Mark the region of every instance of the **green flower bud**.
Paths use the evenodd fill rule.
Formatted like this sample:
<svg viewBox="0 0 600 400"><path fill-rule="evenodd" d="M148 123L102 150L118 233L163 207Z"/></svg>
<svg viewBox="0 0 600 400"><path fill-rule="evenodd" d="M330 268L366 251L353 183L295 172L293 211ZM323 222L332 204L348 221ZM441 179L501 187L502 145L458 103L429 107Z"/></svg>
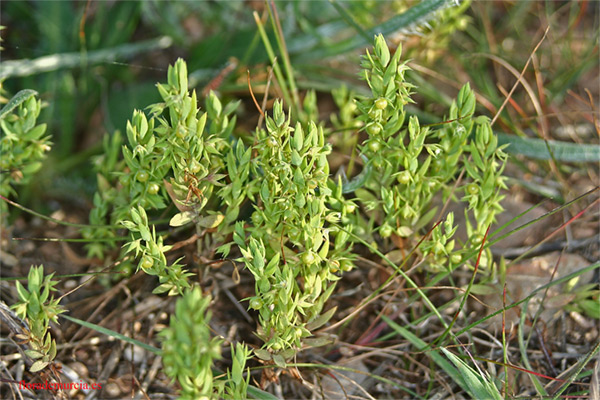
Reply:
<svg viewBox="0 0 600 400"><path fill-rule="evenodd" d="M366 129L367 133L371 136L374 136L380 134L383 129L380 123L372 123L368 125L367 125Z"/></svg>
<svg viewBox="0 0 600 400"><path fill-rule="evenodd" d="M467 185L466 189L469 194L474 195L478 193L479 191L479 187L476 183L472 183L468 185Z"/></svg>
<svg viewBox="0 0 600 400"><path fill-rule="evenodd" d="M381 148L379 141L375 140L371 140L368 144L368 148L373 152L378 152Z"/></svg>
<svg viewBox="0 0 600 400"><path fill-rule="evenodd" d="M387 224L383 224L380 228L380 235L384 238L390 237L393 232L393 231L392 227Z"/></svg>
<svg viewBox="0 0 600 400"><path fill-rule="evenodd" d="M388 105L388 101L385 98L381 97L382 98L378 98L375 102L375 107L380 110L384 110Z"/></svg>
<svg viewBox="0 0 600 400"><path fill-rule="evenodd" d="M149 177L148 173L144 171L140 171L136 174L136 178L139 182L143 182L142 183L147 181Z"/></svg>
<svg viewBox="0 0 600 400"><path fill-rule="evenodd" d="M158 193L160 189L159 185L155 183L151 183L148 187L147 192L152 195L154 195Z"/></svg>
<svg viewBox="0 0 600 400"><path fill-rule="evenodd" d="M411 179L411 175L410 172L405 170L405 171L400 172L397 177L397 181L401 184L407 184L409 183Z"/></svg>
<svg viewBox="0 0 600 400"><path fill-rule="evenodd" d="M154 262L152 258L150 257L144 257L140 265L141 269L146 270L151 269L154 263Z"/></svg>
<svg viewBox="0 0 600 400"><path fill-rule="evenodd" d="M250 308L254 309L255 310L259 310L263 305L263 301L258 298L252 298L254 299L250 300Z"/></svg>
<svg viewBox="0 0 600 400"><path fill-rule="evenodd" d="M314 254L310 251L306 251L302 256L302 259L303 263L307 265L311 265L315 262L315 258Z"/></svg>
<svg viewBox="0 0 600 400"><path fill-rule="evenodd" d="M450 260L452 264L459 264L462 260L462 256L459 254L453 254L450 256Z"/></svg>

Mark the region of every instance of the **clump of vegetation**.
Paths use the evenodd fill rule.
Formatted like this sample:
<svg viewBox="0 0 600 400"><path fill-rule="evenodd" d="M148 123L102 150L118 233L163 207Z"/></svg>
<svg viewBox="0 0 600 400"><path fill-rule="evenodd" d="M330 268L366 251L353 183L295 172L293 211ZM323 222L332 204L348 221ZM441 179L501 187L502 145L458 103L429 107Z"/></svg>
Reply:
<svg viewBox="0 0 600 400"><path fill-rule="evenodd" d="M487 98L497 85L480 79L481 72L469 64L470 83L454 85L453 98L421 75L433 73L406 58L435 62L444 53L454 31L464 32L464 48L497 33L486 31L479 40L466 40L469 0L457 6L450 0L424 0L410 8L403 2L330 4L341 18L329 24L329 15L311 2L289 3L286 13L307 18L281 20L274 3L266 3L262 17L254 11L258 32L231 34L244 50L222 67L224 53L205 62L204 55L226 42L221 34L195 43L166 72L166 83L145 86L142 102L124 107L123 131L107 135L92 153L96 187L88 224L65 222L59 212L50 221L80 229L88 255L105 270L85 271L93 277L73 290L83 293L96 278L104 290L118 279L128 302L135 302L135 319L146 302L172 303L175 313L156 312L146 319L158 348L143 342L137 320L132 331L117 332L91 322L109 304L119 301L113 290L86 322L69 316L52 295L59 282L53 273L44 277L44 267L30 267L27 286L16 282L13 308L29 329L16 336L34 362L29 371L34 374L67 358L49 332L60 317L140 347L161 358L165 373L155 378L184 399L273 398L265 389L272 383L279 398L285 396L278 381L284 374L302 383L293 394L309 388L314 396L351 396L356 386L372 397L369 379L382 381L381 397L408 395L419 399L437 395L435 380L449 378L443 385L474 398L501 398L518 392L509 369L527 374L539 396L560 396L574 382L583 383L591 374L584 368L600 350L600 344L585 347L586 356L551 384L541 384L539 359L532 359L530 349L539 344L551 376L560 376L551 352L561 346L544 340L550 333L538 329L542 308L531 314L534 301L568 281L556 299L579 325L584 317L597 318L597 284L578 284L579 277L600 267L598 263L555 277L524 294L508 285L512 263L490 246L500 235L489 230L501 212L508 181L505 172L509 151L542 157L559 176L572 170L559 162L588 159L572 153L566 144L529 138L510 113L527 114L514 98ZM6 199L39 170L51 144L44 125L37 122L43 107L35 91L23 90L0 109L1 196ZM79 28L80 48L86 49L86 36L97 46L102 17L127 22L123 36L133 33L137 17L164 22L159 30L184 43L195 18L175 27L166 22L187 18L188 12L213 10L204 4L188 8L131 3L115 4L109 14L98 14L86 28L84 17ZM88 87L79 94L95 92L99 71L89 67L106 54L92 46L84 59L70 53L58 57L58 68L80 67L81 78L61 70L57 80L62 94L54 121L69 121L69 81ZM268 75L247 74L252 102L239 99L240 80L227 82L227 74L241 75L235 65L272 64ZM311 68L308 61L343 55L360 67L359 79L346 79L336 63ZM118 34L110 38L112 58L173 43L160 37L139 47L123 45ZM326 123L317 106L328 102L307 87L330 93L338 109ZM483 342L477 331L495 316L502 317L501 336L485 331L494 340ZM2 67L0 79L27 73L30 64L17 60ZM68 154L74 143L72 126L57 139L58 154ZM420 40L397 44L397 37L431 31L432 44ZM388 12L406 10L381 24L374 21L373 7ZM84 264L72 251L78 244L62 243L69 262ZM233 304L246 321L232 320L222 301ZM510 167L545 170L545 164L519 161ZM548 216L560 214L577 202L552 197L554 202L566 201ZM108 96L109 105L93 115L109 115L120 99ZM500 300L484 317L470 299L481 305ZM487 371L480 366L481 346L489 347ZM548 191L548 187L527 177L521 185ZM516 130L524 137L507 139L498 129ZM497 116L477 115L478 100ZM242 13L246 6L232 3L219 9ZM312 369L326 368L328 377L304 375ZM352 51L366 46L374 37L373 46L360 58ZM521 358L508 352L516 334ZM510 310L520 306L519 321L508 322ZM465 63L463 53L449 58L448 65ZM562 225L562 229L587 212L590 204ZM248 114L260 114L258 125L247 124ZM423 377L423 385L404 385L416 376ZM368 316L369 327L356 323L357 316ZM584 332L586 341L597 340L597 332ZM42 218L47 218L13 202L6 202ZM363 382L348 375L356 372L369 378ZM261 39L267 53L253 51ZM261 107L254 94L266 90ZM82 161L70 161L58 168L68 169ZM232 21L229 17L215 19L215 25ZM466 81L464 71L452 82ZM283 98L267 101L274 91ZM491 49L470 49L475 55ZM270 45L274 36L279 54ZM2 264L19 264L10 258ZM207 85L196 93L199 82Z"/></svg>
<svg viewBox="0 0 600 400"><path fill-rule="evenodd" d="M57 352L56 343L50 333L50 322L58 323L58 315L67 311L59 305L60 299L56 299L51 295L59 281L53 279L54 273L44 276L44 267L40 266L31 266L27 279L27 289L17 280L16 286L19 297L18 302L12 306L17 316L23 319L29 327L29 331L17 337L25 342L30 348L24 353L36 361L30 367L30 372L37 372L47 367L55 359Z"/></svg>
<svg viewBox="0 0 600 400"><path fill-rule="evenodd" d="M329 240L338 237L338 230L327 224L340 221L339 214L327 206L333 191L328 187L329 171L327 156L331 150L324 138L323 129L311 121L306 128L299 123L290 127L290 118L284 114L281 102L275 102L273 116L266 119L266 130L257 131L257 144L252 148L257 155L252 164L253 184L260 195L251 218L252 227L245 230L242 221L237 223L233 241L239 246L243 257L239 259L251 272L256 282L256 294L250 299L250 307L258 311L260 316L259 336L265 343L267 349L276 353L283 352L290 358L302 345L302 339L311 336L311 330L327 322L320 316L325 303L333 291L343 263L349 252L348 244L341 240L335 240L333 247ZM246 231L251 234L246 238Z"/></svg>
<svg viewBox="0 0 600 400"><path fill-rule="evenodd" d="M406 124L405 106L412 102L411 95L415 87L405 79L405 75L409 67L400 61L401 47L392 57L383 37L379 35L375 41L374 52L364 55L362 76L368 83L372 94L357 101L359 121L363 122L368 138L359 148L368 161L365 167L371 174L364 187L356 190L356 195L365 208L370 221L366 226L367 231L376 230L385 239L394 234L402 238L411 238L414 245L423 237L424 229L436 215L437 209L431 203L441 192L443 201L454 201L458 194L464 194L461 200L468 203L465 214L470 245L479 246L487 229L494 221L496 214L502 210L500 189L506 188L502 174L507 156L498 146L487 117L475 117L475 96L468 84L462 87L443 122L432 126L422 126L417 116L411 116ZM453 236L456 230L453 213L449 213L442 228L435 228L419 249L432 268L452 270L462 263L462 254L469 250L468 246L456 251ZM467 171L464 180L461 171Z"/></svg>
<svg viewBox="0 0 600 400"><path fill-rule="evenodd" d="M222 340L212 337L209 327L211 314L208 308L211 301L210 296L204 296L200 288L196 287L185 292L176 304L175 314L170 318L170 326L160 332L162 340L162 356L166 374L173 379L177 379L182 389L180 395L180 399L209 399L213 398L238 399L247 397L247 389L250 375L244 378L246 360L250 358L250 353L246 346L239 343L231 348L233 364L226 379L215 379L212 370L214 361L221 359L221 352Z"/></svg>
<svg viewBox="0 0 600 400"><path fill-rule="evenodd" d="M207 100L207 112L199 115L196 95L187 91L187 71L185 62L179 60L169 69L167 86L157 85L164 102L148 107L148 116L137 110L127 126L128 145L122 147L123 161L121 171L111 171L119 190L104 183L97 194L102 212L90 214L94 220L111 208L110 222L124 225L132 235L132 240L123 247L139 259L138 269L160 278L155 293L183 294L190 286L189 275L179 260L168 266L165 253L171 248L148 222L147 211L161 209L171 200L180 212L171 219L172 227L194 222L198 238L207 227L222 234L231 231L230 224L235 223L232 242L223 242L219 250L227 257L235 244L243 256L239 259L254 276L256 294L248 298L249 308L257 311L259 316L257 335L264 341L264 350L254 350L260 358L283 366L305 345L325 344L327 339L311 339L313 332L332 317L335 310L323 311L341 273L352 269L353 250L351 237L354 227L363 223L354 201L345 198L342 181L334 182L329 178L328 154L332 152L319 121L292 124L290 115L284 114L282 102L275 102L272 117L266 117L266 129L257 130L252 147L246 147L241 140L231 145L235 119L228 119L236 103L223 110L218 98L212 92ZM404 106L409 103L412 85L405 80L406 64L400 62L400 49L392 56L382 35L375 37L374 55L367 53L363 64L364 78L372 89L372 96L357 99L358 117L369 137L359 147L370 175L362 188L356 188L358 204L363 205L370 220L366 227L370 235L372 227L383 239L394 235L419 239L425 226L433 217L430 204L436 193L443 191L449 198L459 170L465 169L472 180L460 186L476 218L489 225L500 208L498 191L503 185L498 159L506 159L492 137L488 120L473 121L475 99L467 84L450 110L450 120L436 130L420 126L417 117L411 117L406 128ZM432 255L429 265L452 270L462 262L461 254L454 252L454 232L453 215L449 213L444 224L444 233L435 229L422 248L424 256ZM192 396L208 392L204 371L179 380L203 381ZM248 222L238 220L240 206L248 200L254 209ZM478 225L476 232L468 225L471 235L481 235L486 225ZM476 161L472 167L463 152L465 148ZM114 156L105 155L104 161L116 165ZM210 369L208 358L202 365L203 371ZM186 368L179 367L171 376L181 373ZM468 138L475 125L474 140ZM477 247L481 240L471 242Z"/></svg>
<svg viewBox="0 0 600 400"><path fill-rule="evenodd" d="M46 135L46 123L38 124L37 119L42 108L40 100L36 98L37 92L28 88L17 93L0 111L0 125L2 129L2 134L0 138L0 152L2 156L0 160L0 168L3 172L0 176L0 195L6 197L16 195L15 185L25 185L30 181L34 173L40 169L46 154L51 148L50 136ZM0 214L6 217L7 207L6 202L0 202Z"/></svg>

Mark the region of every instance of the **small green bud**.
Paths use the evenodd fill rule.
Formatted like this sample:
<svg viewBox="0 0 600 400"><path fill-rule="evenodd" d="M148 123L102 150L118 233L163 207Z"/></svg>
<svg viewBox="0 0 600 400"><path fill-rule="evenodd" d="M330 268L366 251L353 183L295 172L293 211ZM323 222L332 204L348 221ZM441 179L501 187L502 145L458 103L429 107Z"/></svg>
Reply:
<svg viewBox="0 0 600 400"><path fill-rule="evenodd" d="M154 262L151 257L144 257L140 265L140 266L143 270L147 270L153 267Z"/></svg>
<svg viewBox="0 0 600 400"><path fill-rule="evenodd" d="M371 109L368 113L368 115L371 120L378 121L382 119L382 110L377 108L371 108Z"/></svg>
<svg viewBox="0 0 600 400"><path fill-rule="evenodd" d="M387 224L383 224L380 228L380 235L384 238L390 237L393 232L393 231L392 227Z"/></svg>
<svg viewBox="0 0 600 400"><path fill-rule="evenodd" d="M306 251L302 256L302 259L303 263L307 265L311 265L315 262L315 258L314 254L310 251Z"/></svg>
<svg viewBox="0 0 600 400"><path fill-rule="evenodd" d="M384 164L382 157L378 156L376 156L371 160L372 164L375 168L381 168Z"/></svg>
<svg viewBox="0 0 600 400"><path fill-rule="evenodd" d="M259 310L261 307L262 309L263 304L262 300L261 300L257 298L253 298L250 302L250 308L254 309L255 310Z"/></svg>
<svg viewBox="0 0 600 400"><path fill-rule="evenodd" d="M461 262L462 260L462 258L460 254L453 254L450 256L450 260L452 264L457 264Z"/></svg>
<svg viewBox="0 0 600 400"><path fill-rule="evenodd" d="M367 125L366 129L367 133L371 136L375 136L381 133L382 129L383 129L380 123L372 123L368 125Z"/></svg>
<svg viewBox="0 0 600 400"><path fill-rule="evenodd" d="M351 261L347 260L342 260L340 264L342 271L347 272L353 269L353 264Z"/></svg>
<svg viewBox="0 0 600 400"><path fill-rule="evenodd" d="M373 152L378 152L381 148L379 141L375 140L370 140L368 144L368 148Z"/></svg>
<svg viewBox="0 0 600 400"><path fill-rule="evenodd" d="M330 264L330 272L335 273L339 271L340 267L340 265L339 261L335 260L331 260L329 264Z"/></svg>
<svg viewBox="0 0 600 400"><path fill-rule="evenodd" d="M382 98L378 98L375 102L375 107L380 110L384 110L388 106L388 102L385 98L381 97Z"/></svg>
<svg viewBox="0 0 600 400"><path fill-rule="evenodd" d="M405 171L400 172L397 177L397 181L401 184L407 184L409 183L411 179L411 175L410 172L405 170Z"/></svg>
<svg viewBox="0 0 600 400"><path fill-rule="evenodd" d="M149 194L154 195L158 193L160 189L159 185L155 183L153 183L149 185L147 191Z"/></svg>
<svg viewBox="0 0 600 400"><path fill-rule="evenodd" d="M271 148L275 147L278 144L276 139L272 136L268 138L266 142L267 146Z"/></svg>
<svg viewBox="0 0 600 400"><path fill-rule="evenodd" d="M344 212L347 214L353 214L356 209L356 205L352 203L349 203L344 205Z"/></svg>
<svg viewBox="0 0 600 400"><path fill-rule="evenodd" d="M147 181L149 177L148 173L144 171L140 171L136 174L136 178L139 182L143 182L142 183Z"/></svg>
<svg viewBox="0 0 600 400"><path fill-rule="evenodd" d="M474 195L478 193L479 191L479 187L477 184L473 183L470 184L466 186L468 187L466 189L469 194Z"/></svg>

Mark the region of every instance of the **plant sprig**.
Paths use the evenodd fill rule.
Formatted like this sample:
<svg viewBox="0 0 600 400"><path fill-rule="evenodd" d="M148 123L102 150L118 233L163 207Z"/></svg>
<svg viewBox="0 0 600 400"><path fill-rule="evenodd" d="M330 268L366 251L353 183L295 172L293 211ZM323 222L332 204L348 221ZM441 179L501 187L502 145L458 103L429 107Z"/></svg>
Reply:
<svg viewBox="0 0 600 400"><path fill-rule="evenodd" d="M50 322L58 324L58 315L67 311L59 305L60 299L56 299L50 294L56 290L55 286L60 282L52 279L54 273L44 276L44 266L31 266L28 275L27 289L17 280L16 287L18 294L18 301L11 308L15 311L16 315L26 321L29 327L25 338L30 348L24 352L35 361L30 368L31 373L41 371L53 361L57 353L56 344L50 333Z"/></svg>

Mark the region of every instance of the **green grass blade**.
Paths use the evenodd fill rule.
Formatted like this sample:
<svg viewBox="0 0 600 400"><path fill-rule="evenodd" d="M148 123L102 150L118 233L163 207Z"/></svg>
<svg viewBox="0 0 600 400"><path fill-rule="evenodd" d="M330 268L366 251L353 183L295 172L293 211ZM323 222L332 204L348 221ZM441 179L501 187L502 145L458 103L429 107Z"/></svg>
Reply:
<svg viewBox="0 0 600 400"><path fill-rule="evenodd" d="M287 86L286 81L282 72L274 52L267 34L265 30L261 20L257 12L254 12L254 18L266 51L268 55L270 63L272 64L274 73L277 81L281 89L284 101L288 106L294 107L295 112L295 104L292 100ZM295 113L296 117L298 115L296 111Z"/></svg>
<svg viewBox="0 0 600 400"><path fill-rule="evenodd" d="M358 23L354 18L344 7L339 4L337 0L329 0L332 5L336 10L345 22L351 27L368 42L372 40L372 38Z"/></svg>
<svg viewBox="0 0 600 400"><path fill-rule="evenodd" d="M251 385L248 385L247 392L250 396L252 398L262 400L277 400L279 399L275 396L258 388Z"/></svg>
<svg viewBox="0 0 600 400"><path fill-rule="evenodd" d="M502 397L497 388L483 376L481 376L466 363L455 355L444 348L441 348L442 351L458 369L470 391L469 392L473 398L480 399L488 399L501 400Z"/></svg>
<svg viewBox="0 0 600 400"><path fill-rule="evenodd" d="M468 392L469 390L468 386L460 372L454 367L440 354L438 350L430 350L426 352L430 358L451 377L453 381L461 387L464 391ZM429 345L405 328L397 324L385 315L381 315L381 318L396 332L410 342L413 346L419 350L427 349Z"/></svg>
<svg viewBox="0 0 600 400"><path fill-rule="evenodd" d="M85 224L73 223L66 221L59 220L55 218L47 216L23 206L1 195L0 194L0 199L13 206L25 212L45 220L61 225L65 226L69 226L77 228L93 227L102 228L112 228L117 229L122 227L118 225L91 225Z"/></svg>
<svg viewBox="0 0 600 400"><path fill-rule="evenodd" d="M577 363L577 367L569 373L570 375L566 382L564 382L554 394L553 400L557 400L561 397L562 393L566 390L579 375L583 369L591 360L591 359L597 355L600 349L600 341L598 341L593 348L584 358L580 359Z"/></svg>
<svg viewBox="0 0 600 400"><path fill-rule="evenodd" d="M161 355L161 350L157 348L132 338L126 336L120 333L103 327L86 321L82 320L63 314L58 316L87 328L91 329L97 332L107 335L134 345L151 352L157 355Z"/></svg>
<svg viewBox="0 0 600 400"><path fill-rule="evenodd" d="M546 141L542 139L521 137L498 132L498 145L510 144L505 150L505 152L512 154L523 155L530 158L542 160L551 160L551 154L548 150L548 146L555 160L566 162L600 162L600 145L571 143L551 140Z"/></svg>
<svg viewBox="0 0 600 400"><path fill-rule="evenodd" d="M529 370L533 370L531 365L527 354L527 350L524 338L523 326L527 323L525 320L528 314L527 311L527 307L531 298L528 298L521 307L521 314L519 323L518 328L518 342L522 361L525 368ZM528 376L536 390L539 396L543 397L548 395L546 391L536 375L532 374L528 374Z"/></svg>
<svg viewBox="0 0 600 400"><path fill-rule="evenodd" d="M367 40L364 35L356 35L326 48L317 48L312 51L302 53L302 60L311 60L328 57L349 52L369 45L373 37L378 34L388 35L399 30L414 26L426 22L434 16L435 12L445 7L451 6L456 3L451 0L425 0L401 14L399 14L380 24L373 27L366 32L366 36L371 38Z"/></svg>
<svg viewBox="0 0 600 400"><path fill-rule="evenodd" d="M292 106L296 114L296 118L298 118L301 107L301 103L298 95L298 91L294 75L294 71L291 64L290 59L282 29L280 23L277 10L275 7L275 2L267 5L267 8L272 25L279 51L282 57L282 61L293 102Z"/></svg>
<svg viewBox="0 0 600 400"><path fill-rule="evenodd" d="M70 52L50 55L31 60L27 59L3 61L0 71L0 80L15 77L22 77L62 69L76 68L81 66L81 52ZM87 65L115 61L120 58L128 59L140 53L158 49L165 49L169 47L173 44L173 40L169 37L165 36L131 44L125 44L111 48L92 51L87 53Z"/></svg>

